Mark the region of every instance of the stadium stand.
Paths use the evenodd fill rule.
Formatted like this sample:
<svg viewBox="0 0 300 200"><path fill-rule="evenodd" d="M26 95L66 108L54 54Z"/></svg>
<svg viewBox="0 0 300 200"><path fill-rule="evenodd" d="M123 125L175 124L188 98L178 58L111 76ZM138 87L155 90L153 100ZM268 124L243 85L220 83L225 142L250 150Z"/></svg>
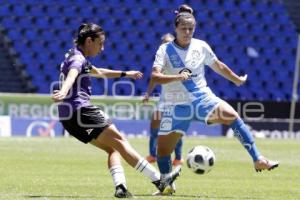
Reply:
<svg viewBox="0 0 300 200"><path fill-rule="evenodd" d="M289 101L292 88L292 78L295 62L297 39L297 34L282 3L278 0L205 0L193 1L171 0L161 1L155 0L151 1L133 0L77 0L53 1L41 0L37 5L35 0L2 0L0 6L0 23L4 28L8 38L12 41L12 45L27 72L32 78L32 84L38 88L37 93L48 93L51 82L57 79L60 65L65 51L72 46L72 39L75 35L76 29L81 22L90 21L101 24L107 33L107 40L104 53L100 57L92 60L96 66L105 66L116 69L134 69L141 70L145 75L145 79L137 81L134 95L141 95L146 89L147 82L150 76L153 59L160 42L160 38L164 33L173 31L173 15L174 8L183 3L189 4L194 8L197 25L195 36L208 42L221 60L228 64L237 73L247 73L249 80L242 90L236 86L227 91L225 86L233 85L208 69L206 75L208 83L217 95L226 99ZM103 81L99 80L93 80L95 94L106 94L104 89L100 88ZM125 85L118 88L118 95L131 94L130 88ZM112 94L112 82L109 80L108 95ZM153 92L158 92L158 88Z"/></svg>
<svg viewBox="0 0 300 200"><path fill-rule="evenodd" d="M24 70L24 66L17 57L18 53L12 48L11 41L5 35L5 31L0 25L0 64L1 62L0 69L1 73L0 86L0 91L5 92L16 92L16 91L24 93L28 92L32 92L36 91L36 87L33 86L30 81L30 76L28 76L25 69Z"/></svg>

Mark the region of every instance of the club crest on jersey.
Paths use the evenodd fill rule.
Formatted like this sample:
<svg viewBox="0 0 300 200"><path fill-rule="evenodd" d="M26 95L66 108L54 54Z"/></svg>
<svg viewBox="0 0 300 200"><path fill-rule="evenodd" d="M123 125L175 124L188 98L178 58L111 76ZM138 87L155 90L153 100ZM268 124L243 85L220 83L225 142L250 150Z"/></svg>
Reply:
<svg viewBox="0 0 300 200"><path fill-rule="evenodd" d="M191 55L192 59L199 59L200 55L200 52L196 50L193 50Z"/></svg>
<svg viewBox="0 0 300 200"><path fill-rule="evenodd" d="M160 130L163 131L170 131L172 128L172 118L163 118L160 126Z"/></svg>

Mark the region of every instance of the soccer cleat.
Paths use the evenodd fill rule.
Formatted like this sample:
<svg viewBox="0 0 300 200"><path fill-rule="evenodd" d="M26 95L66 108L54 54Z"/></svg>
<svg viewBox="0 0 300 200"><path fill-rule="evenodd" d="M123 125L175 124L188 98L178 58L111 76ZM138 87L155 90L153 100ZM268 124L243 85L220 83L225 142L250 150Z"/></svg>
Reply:
<svg viewBox="0 0 300 200"><path fill-rule="evenodd" d="M146 157L146 159L149 163L153 163L156 162L156 157L155 157L151 155L150 155Z"/></svg>
<svg viewBox="0 0 300 200"><path fill-rule="evenodd" d="M156 196L169 196L173 194L174 192L175 194L176 187L174 181L171 185L167 186L165 190L163 191L165 192L160 192L162 191L158 190L151 195Z"/></svg>
<svg viewBox="0 0 300 200"><path fill-rule="evenodd" d="M262 156L260 156L257 161L254 162L254 165L256 172L261 172L263 170L268 169L266 170L271 170L279 166L279 162L277 161L275 161L269 160Z"/></svg>
<svg viewBox="0 0 300 200"><path fill-rule="evenodd" d="M153 182L153 184L157 187L159 191L158 191L152 194L154 195L173 195L171 194L175 193L175 184L173 183L180 174L181 168L182 167L178 166L170 173L164 176L162 176L160 180Z"/></svg>
<svg viewBox="0 0 300 200"><path fill-rule="evenodd" d="M116 190L114 196L118 198L133 198L133 196L126 188L123 184L116 186Z"/></svg>
<svg viewBox="0 0 300 200"><path fill-rule="evenodd" d="M184 159L179 159L181 160L175 159L174 159L172 163L173 166L183 165L184 161Z"/></svg>

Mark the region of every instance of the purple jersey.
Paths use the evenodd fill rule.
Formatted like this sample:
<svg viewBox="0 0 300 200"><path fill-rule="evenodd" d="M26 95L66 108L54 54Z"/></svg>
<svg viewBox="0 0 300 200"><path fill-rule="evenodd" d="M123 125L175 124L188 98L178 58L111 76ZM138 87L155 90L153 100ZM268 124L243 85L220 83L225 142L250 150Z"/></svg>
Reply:
<svg viewBox="0 0 300 200"><path fill-rule="evenodd" d="M69 50L65 55L65 60L61 63L60 72L60 89L63 82L67 76L70 69L77 69L79 73L78 77L76 78L74 83L63 102L58 106L59 116L60 118L64 118L69 116L79 108L90 105L91 87L91 82L90 78L89 73L92 67L91 63L87 60L79 49L76 47Z"/></svg>

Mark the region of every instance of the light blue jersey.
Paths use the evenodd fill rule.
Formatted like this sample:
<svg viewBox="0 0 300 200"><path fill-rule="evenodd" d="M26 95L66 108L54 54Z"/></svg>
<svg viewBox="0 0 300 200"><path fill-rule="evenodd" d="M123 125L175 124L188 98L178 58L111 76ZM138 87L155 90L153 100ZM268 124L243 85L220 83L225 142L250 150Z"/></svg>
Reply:
<svg viewBox="0 0 300 200"><path fill-rule="evenodd" d="M191 72L191 78L185 81L177 81L162 85L162 93L161 100L163 103L164 107L159 134L162 135L167 134L174 131L179 132L184 134L188 128L191 120L195 119L206 123L208 118L222 100L214 95L210 89L207 86L204 67L211 65L218 59L208 44L202 40L192 39L190 45L186 48L181 48L174 42L172 42L161 45L156 54L156 57L153 66L161 69L164 74L175 75L185 71Z"/></svg>

